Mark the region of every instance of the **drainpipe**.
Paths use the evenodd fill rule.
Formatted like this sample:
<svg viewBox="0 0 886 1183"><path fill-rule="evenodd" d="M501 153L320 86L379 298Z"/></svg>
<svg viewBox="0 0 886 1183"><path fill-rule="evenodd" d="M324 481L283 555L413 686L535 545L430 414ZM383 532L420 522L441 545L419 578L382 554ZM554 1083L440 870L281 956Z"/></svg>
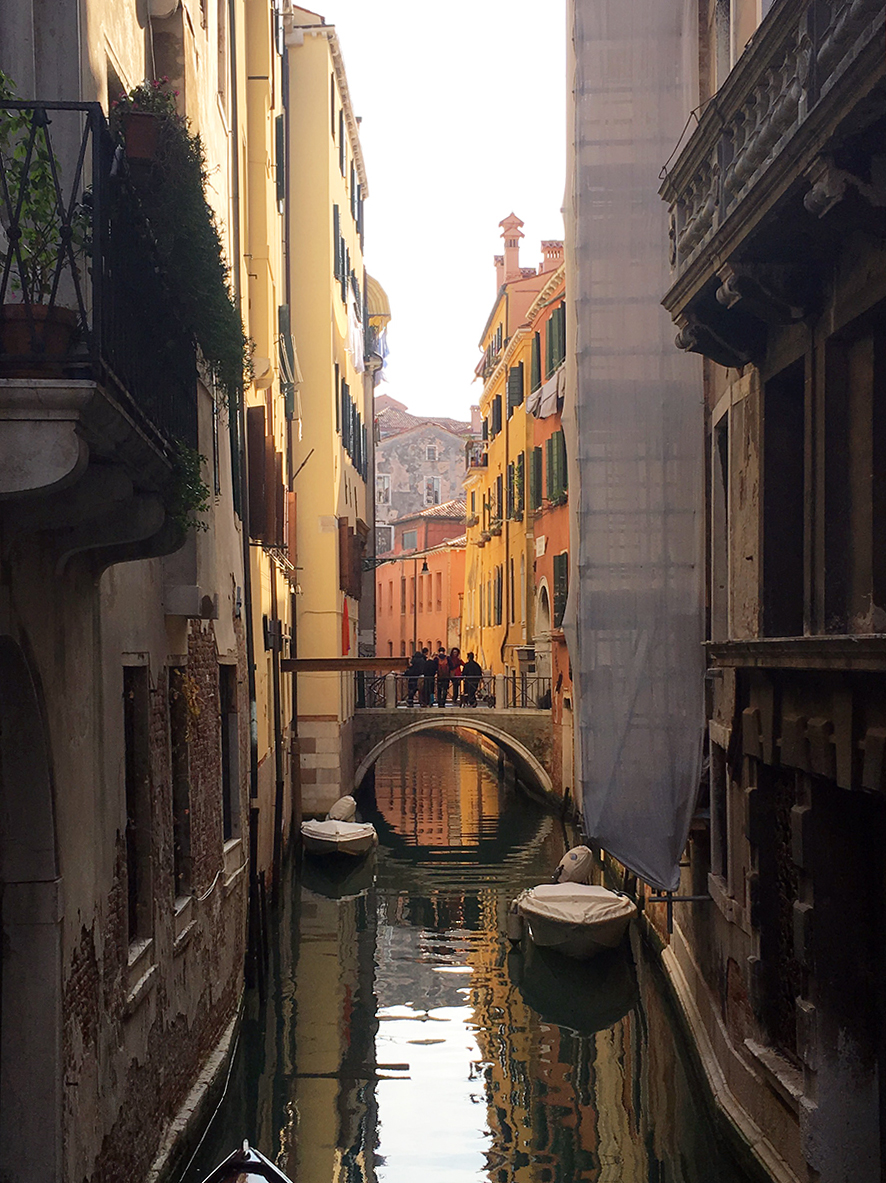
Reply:
<svg viewBox="0 0 886 1183"><path fill-rule="evenodd" d="M261 955L263 921L258 866L258 743L251 561L249 533L248 461L245 445L245 391L241 391L236 438L232 443L237 449L240 473L240 494L244 572L245 639L249 706L249 901L247 939L247 984L259 986L260 992L264 994L264 963ZM232 190L233 264L231 269L233 292L237 306L242 309L240 270L242 251L240 219L240 192L236 17L234 3L228 6L229 26L232 139Z"/></svg>

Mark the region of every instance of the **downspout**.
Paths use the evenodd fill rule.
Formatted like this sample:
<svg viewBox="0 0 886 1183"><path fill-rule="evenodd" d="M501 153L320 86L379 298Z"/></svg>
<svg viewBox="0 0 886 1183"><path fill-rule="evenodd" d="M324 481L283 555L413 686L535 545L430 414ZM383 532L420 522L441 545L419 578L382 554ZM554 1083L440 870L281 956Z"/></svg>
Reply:
<svg viewBox="0 0 886 1183"><path fill-rule="evenodd" d="M256 986L264 993L264 967L262 955L262 936L261 895L258 874L258 743L253 608L249 530L248 461L245 445L245 390L241 389L236 424L232 415L230 422L232 441L239 459L241 522L244 571L245 637L249 707L249 897L246 964L247 985ZM228 9L230 56L231 116L233 148L232 153L233 264L231 269L233 293L237 306L242 310L240 266L242 255L239 153L239 111L237 77L237 49L235 5L230 2Z"/></svg>

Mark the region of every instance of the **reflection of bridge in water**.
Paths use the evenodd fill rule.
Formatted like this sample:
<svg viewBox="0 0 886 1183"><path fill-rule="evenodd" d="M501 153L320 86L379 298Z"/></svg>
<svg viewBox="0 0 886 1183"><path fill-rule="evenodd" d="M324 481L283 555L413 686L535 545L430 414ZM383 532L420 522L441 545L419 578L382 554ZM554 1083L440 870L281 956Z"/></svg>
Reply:
<svg viewBox="0 0 886 1183"><path fill-rule="evenodd" d="M512 758L521 779L530 787L540 789L545 796L553 793L550 772L553 750L552 719L550 707L479 706L474 708L448 705L444 708L397 705L397 694L395 689L381 700L386 705L358 706L354 718L354 760L356 768L353 786L358 790L367 773L382 753L409 736L428 731L438 732L456 729L468 729L491 739ZM509 701L503 693L496 701ZM390 675L392 686L396 687L396 680Z"/></svg>

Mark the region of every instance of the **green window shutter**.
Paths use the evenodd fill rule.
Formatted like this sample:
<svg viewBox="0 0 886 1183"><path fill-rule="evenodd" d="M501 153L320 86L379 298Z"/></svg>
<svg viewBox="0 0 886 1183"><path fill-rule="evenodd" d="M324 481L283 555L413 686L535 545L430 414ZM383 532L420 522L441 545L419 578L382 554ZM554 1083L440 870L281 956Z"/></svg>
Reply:
<svg viewBox="0 0 886 1183"><path fill-rule="evenodd" d="M482 433L481 437L483 441L487 441L489 438L489 423L487 418L482 419Z"/></svg>
<svg viewBox="0 0 886 1183"><path fill-rule="evenodd" d="M344 178L346 170L347 148L346 143L344 114L343 107L339 111L339 124L338 128L339 138L339 162L341 174Z"/></svg>
<svg viewBox="0 0 886 1183"><path fill-rule="evenodd" d="M545 362L544 371L546 379L550 377L553 372L553 343L554 339L553 324L553 317L549 317L545 324Z"/></svg>
<svg viewBox="0 0 886 1183"><path fill-rule="evenodd" d="M540 333L536 332L533 337L531 349L531 363L530 386L532 392L536 391L542 385L541 368L541 338Z"/></svg>
<svg viewBox="0 0 886 1183"><path fill-rule="evenodd" d="M523 362L509 368L507 386L508 410L508 419L512 415L513 409L523 403L523 389L524 385Z"/></svg>
<svg viewBox="0 0 886 1183"><path fill-rule="evenodd" d="M553 622L555 627L561 627L568 595L568 553L564 552L553 557L554 594L553 599Z"/></svg>
<svg viewBox="0 0 886 1183"><path fill-rule="evenodd" d="M553 437L549 437L545 442L545 458L546 480L545 484L546 496L548 500L553 500L555 495L554 491L555 487L554 480L555 476L554 465L554 458Z"/></svg>
<svg viewBox="0 0 886 1183"><path fill-rule="evenodd" d="M562 429L558 433L558 437L560 456L560 484L561 490L565 493L568 488L568 471L566 447L565 435Z"/></svg>
<svg viewBox="0 0 886 1183"><path fill-rule="evenodd" d="M339 363L334 363L334 395L336 423L336 432L341 432L341 411L340 388L340 374Z"/></svg>
<svg viewBox="0 0 886 1183"><path fill-rule="evenodd" d="M522 518L524 510L525 455L522 451L517 458L515 472L515 517Z"/></svg>
<svg viewBox="0 0 886 1183"><path fill-rule="evenodd" d="M495 516L497 520L501 521L503 514L503 501L504 497L503 478L500 474L496 479L495 492Z"/></svg>
<svg viewBox="0 0 886 1183"><path fill-rule="evenodd" d="M340 281L342 268L341 263L341 249L342 243L339 205L333 204L333 235L334 257L334 278Z"/></svg>
<svg viewBox="0 0 886 1183"><path fill-rule="evenodd" d="M335 78L334 73L330 73L330 101L331 115L330 113L331 125L330 129L333 140L335 140L336 126L336 99Z"/></svg>
<svg viewBox="0 0 886 1183"><path fill-rule="evenodd" d="M350 408L351 402L349 394L349 387L347 383L343 381L341 383L341 408L342 430L342 444L345 450L350 454L350 435L351 427Z"/></svg>
<svg viewBox="0 0 886 1183"><path fill-rule="evenodd" d="M493 399L492 410L492 419L493 417L492 431L493 437L500 433L502 429L502 397L499 395Z"/></svg>
<svg viewBox="0 0 886 1183"><path fill-rule="evenodd" d="M276 198L278 203L282 204L285 199L286 185L285 134L284 117L281 113L275 120L275 148L276 170Z"/></svg>
<svg viewBox="0 0 886 1183"><path fill-rule="evenodd" d="M507 515L509 519L513 519L515 515L515 467L514 463L509 463L507 467Z"/></svg>
<svg viewBox="0 0 886 1183"><path fill-rule="evenodd" d="M532 452L530 470L530 508L536 510L540 508L542 500L542 447L535 447Z"/></svg>
<svg viewBox="0 0 886 1183"><path fill-rule="evenodd" d="M566 361L566 306L564 300L558 308L558 355L561 362Z"/></svg>

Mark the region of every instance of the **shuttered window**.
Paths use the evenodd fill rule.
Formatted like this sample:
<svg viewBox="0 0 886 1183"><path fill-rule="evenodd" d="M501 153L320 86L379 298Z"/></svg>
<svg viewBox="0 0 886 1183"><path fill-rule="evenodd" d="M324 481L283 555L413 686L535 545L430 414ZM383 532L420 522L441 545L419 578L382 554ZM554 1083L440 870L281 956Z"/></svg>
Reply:
<svg viewBox="0 0 886 1183"><path fill-rule="evenodd" d="M523 404L524 390L524 370L523 363L521 362L514 366L510 367L508 374L507 388L508 410L508 419L513 413L513 409Z"/></svg>
<svg viewBox="0 0 886 1183"><path fill-rule="evenodd" d="M530 509L535 510L540 508L542 501L542 470L543 464L541 446L534 448L531 454L529 500Z"/></svg>
<svg viewBox="0 0 886 1183"><path fill-rule="evenodd" d="M565 500L567 487L567 469L565 439L562 429L553 435L545 442L546 480L546 495L548 500L555 504L560 504Z"/></svg>
<svg viewBox="0 0 886 1183"><path fill-rule="evenodd" d="M503 514L504 488L504 482L503 478L500 474L496 479L495 490L495 511L494 515L496 520L501 521Z"/></svg>
<svg viewBox="0 0 886 1183"><path fill-rule="evenodd" d="M334 278L340 281L342 273L342 248L343 242L341 233L340 210L338 204L333 204L333 237L334 259Z"/></svg>
<svg viewBox="0 0 886 1183"><path fill-rule="evenodd" d="M488 419L484 418L482 422L482 440L487 441L489 437L489 424Z"/></svg>
<svg viewBox="0 0 886 1183"><path fill-rule="evenodd" d="M514 463L509 463L507 467L507 515L508 519L513 520L515 513L515 467Z"/></svg>
<svg viewBox="0 0 886 1183"><path fill-rule="evenodd" d="M536 332L533 337L531 349L530 382L530 389L533 392L539 389L542 383L541 358L541 338L540 333Z"/></svg>
<svg viewBox="0 0 886 1183"><path fill-rule="evenodd" d="M491 436L493 438L502 431L502 397L499 395L492 400L492 413Z"/></svg>
<svg viewBox="0 0 886 1183"><path fill-rule="evenodd" d="M559 628L562 624L568 593L568 552L564 552L553 557L553 576L554 584L553 607L553 625Z"/></svg>
<svg viewBox="0 0 886 1183"><path fill-rule="evenodd" d="M515 511L514 516L518 519L522 518L524 510L525 464L525 456L523 452L520 452L517 458L515 469Z"/></svg>
<svg viewBox="0 0 886 1183"><path fill-rule="evenodd" d="M286 187L285 146L285 132L284 117L281 113L275 120L276 196L278 204L282 205L285 199Z"/></svg>

